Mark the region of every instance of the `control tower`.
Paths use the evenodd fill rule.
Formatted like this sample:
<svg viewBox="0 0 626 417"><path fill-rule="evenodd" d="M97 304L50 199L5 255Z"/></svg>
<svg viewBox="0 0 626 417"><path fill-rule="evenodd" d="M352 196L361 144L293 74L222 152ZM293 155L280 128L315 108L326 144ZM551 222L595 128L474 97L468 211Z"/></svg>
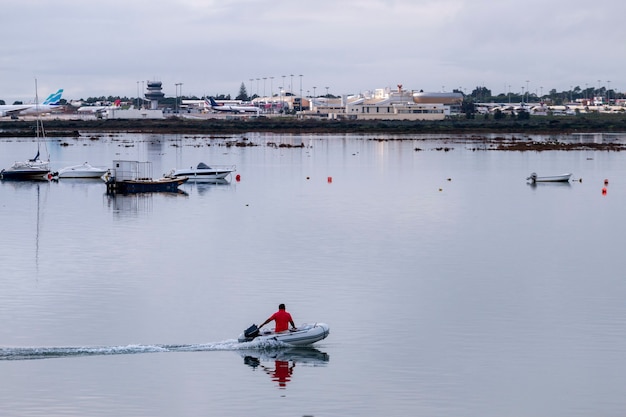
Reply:
<svg viewBox="0 0 626 417"><path fill-rule="evenodd" d="M158 100L164 98L164 93L162 93L162 83L159 81L151 81L147 80L147 91L145 94L145 98L151 102L150 109L153 110L158 110Z"/></svg>

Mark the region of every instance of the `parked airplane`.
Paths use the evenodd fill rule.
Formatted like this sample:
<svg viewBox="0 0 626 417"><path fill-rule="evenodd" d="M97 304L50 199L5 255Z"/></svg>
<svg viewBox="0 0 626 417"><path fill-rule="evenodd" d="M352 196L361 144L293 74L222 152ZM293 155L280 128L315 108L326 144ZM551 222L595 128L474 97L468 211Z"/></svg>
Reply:
<svg viewBox="0 0 626 417"><path fill-rule="evenodd" d="M246 112L255 112L258 114L261 110L255 106L237 106L220 104L215 101L212 96L204 99L205 104L205 108L211 109L215 111L224 112L245 113Z"/></svg>
<svg viewBox="0 0 626 417"><path fill-rule="evenodd" d="M59 104L63 93L63 89L59 89L55 93L51 94L40 104L31 104L33 103L16 105L0 105L0 117L8 116L29 115L33 115L45 113L49 113L62 108Z"/></svg>
<svg viewBox="0 0 626 417"><path fill-rule="evenodd" d="M121 101L122 100L118 99L110 106L82 106L77 109L77 112L82 113L102 113L110 109L119 109L120 107Z"/></svg>

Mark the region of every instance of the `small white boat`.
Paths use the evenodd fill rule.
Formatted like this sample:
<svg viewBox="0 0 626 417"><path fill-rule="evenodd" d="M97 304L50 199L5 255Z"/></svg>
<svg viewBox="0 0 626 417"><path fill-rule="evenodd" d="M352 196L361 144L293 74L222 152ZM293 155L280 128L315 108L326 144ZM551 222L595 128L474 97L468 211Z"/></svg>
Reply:
<svg viewBox="0 0 626 417"><path fill-rule="evenodd" d="M260 331L256 325L253 325L247 329L239 336L238 341L242 343L251 341L268 342L276 341L288 344L294 346L303 346L310 345L326 338L329 334L329 328L328 324L322 323L315 323L313 324L303 324L295 330L289 330L277 333L273 331Z"/></svg>
<svg viewBox="0 0 626 417"><path fill-rule="evenodd" d="M559 175L549 176L545 176L539 177L534 171L527 179L533 183L540 182L569 182L572 173L567 173Z"/></svg>
<svg viewBox="0 0 626 417"><path fill-rule="evenodd" d="M200 162L196 168L191 167L187 169L182 169L172 170L168 176L173 177L188 177L189 181L194 181L198 182L207 181L212 181L218 179L225 179L228 175L236 170L236 165L217 165L209 166L202 162Z"/></svg>
<svg viewBox="0 0 626 417"><path fill-rule="evenodd" d="M64 169L59 170L56 176L59 178L101 178L106 172L108 168L100 167L95 167L86 162L84 164L78 165L62 168Z"/></svg>

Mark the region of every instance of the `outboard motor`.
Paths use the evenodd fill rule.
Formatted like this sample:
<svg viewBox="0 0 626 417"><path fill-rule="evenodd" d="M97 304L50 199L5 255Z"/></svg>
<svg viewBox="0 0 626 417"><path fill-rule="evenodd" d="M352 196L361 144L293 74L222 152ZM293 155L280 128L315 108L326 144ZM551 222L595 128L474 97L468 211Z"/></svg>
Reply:
<svg viewBox="0 0 626 417"><path fill-rule="evenodd" d="M255 323L253 325L248 328L245 330L244 331L244 335L246 339L250 339L251 340L258 336L259 334L259 330Z"/></svg>

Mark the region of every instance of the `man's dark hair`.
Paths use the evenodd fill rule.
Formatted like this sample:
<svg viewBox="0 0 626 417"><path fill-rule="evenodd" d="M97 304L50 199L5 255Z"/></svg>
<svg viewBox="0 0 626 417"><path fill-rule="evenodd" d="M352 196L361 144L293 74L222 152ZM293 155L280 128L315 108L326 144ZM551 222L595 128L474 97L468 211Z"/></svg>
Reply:
<svg viewBox="0 0 626 417"><path fill-rule="evenodd" d="M282 302L279 306L279 310L285 310L285 304L282 304Z"/></svg>

